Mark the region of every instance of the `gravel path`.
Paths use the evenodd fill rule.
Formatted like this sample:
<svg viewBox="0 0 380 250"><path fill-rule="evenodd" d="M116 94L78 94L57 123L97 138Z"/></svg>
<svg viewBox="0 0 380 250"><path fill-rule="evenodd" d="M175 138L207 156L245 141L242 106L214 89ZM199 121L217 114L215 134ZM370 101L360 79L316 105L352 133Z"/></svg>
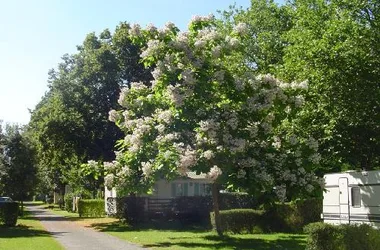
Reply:
<svg viewBox="0 0 380 250"><path fill-rule="evenodd" d="M145 249L138 246L127 242L105 233L99 232L92 229L81 226L74 222L68 221L62 216L53 214L38 206L25 206L31 212L33 216L39 219L47 231L51 233L54 238L63 245L66 250L91 250L95 249L104 250L130 250Z"/></svg>

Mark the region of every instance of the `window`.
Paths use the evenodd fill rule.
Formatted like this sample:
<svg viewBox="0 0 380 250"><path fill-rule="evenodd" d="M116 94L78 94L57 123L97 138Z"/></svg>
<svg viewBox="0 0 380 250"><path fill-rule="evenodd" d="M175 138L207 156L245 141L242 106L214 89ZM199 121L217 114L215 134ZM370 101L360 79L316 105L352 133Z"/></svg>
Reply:
<svg viewBox="0 0 380 250"><path fill-rule="evenodd" d="M188 183L172 183L172 197L183 196L188 196Z"/></svg>
<svg viewBox="0 0 380 250"><path fill-rule="evenodd" d="M361 205L361 199L360 188L358 187L352 187L351 189L352 205L354 207L360 207Z"/></svg>
<svg viewBox="0 0 380 250"><path fill-rule="evenodd" d="M200 195L205 196L207 196L211 194L211 186L212 185L203 183L201 184L200 185Z"/></svg>

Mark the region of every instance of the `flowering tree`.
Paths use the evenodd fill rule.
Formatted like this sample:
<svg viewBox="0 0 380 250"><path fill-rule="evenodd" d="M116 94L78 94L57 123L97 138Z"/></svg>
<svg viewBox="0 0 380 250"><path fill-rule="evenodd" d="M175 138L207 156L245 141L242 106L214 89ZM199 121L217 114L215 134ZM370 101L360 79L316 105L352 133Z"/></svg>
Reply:
<svg viewBox="0 0 380 250"><path fill-rule="evenodd" d="M215 183L223 183L232 188L241 188L253 193L258 192L275 193L280 200L285 200L288 195L313 190L317 180L311 170L319 160L319 156L316 152L318 145L313 138L297 138L292 127L292 118L304 101L302 94L307 88L307 82L286 84L268 75L255 76L251 66L243 61L245 35L248 27L243 23L237 24L229 34L218 30L213 16L206 17L194 17L189 26L189 31L181 33L172 23L167 23L163 29L158 29L153 26L142 29L137 25L132 26L129 31L130 38L135 44L146 45L140 56L146 66L155 68L152 72L154 78L151 87L136 82L121 90L119 103L124 109L117 111L111 109L109 119L117 124L126 134L125 138L118 143L119 149L114 162L105 164L106 175L105 180L107 186L115 186L133 192L148 192L157 178L171 179L180 175L185 176L189 171L204 172ZM217 184L213 189L213 199L217 197ZM218 213L217 205L213 208Z"/></svg>

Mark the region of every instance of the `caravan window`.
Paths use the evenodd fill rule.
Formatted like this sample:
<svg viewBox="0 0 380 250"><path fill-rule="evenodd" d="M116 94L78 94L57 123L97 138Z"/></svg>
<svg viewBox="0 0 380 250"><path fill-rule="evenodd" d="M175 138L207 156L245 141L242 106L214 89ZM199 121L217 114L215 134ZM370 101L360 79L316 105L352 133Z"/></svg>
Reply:
<svg viewBox="0 0 380 250"><path fill-rule="evenodd" d="M361 205L361 201L360 188L358 187L352 187L351 189L352 205L354 207L360 207Z"/></svg>

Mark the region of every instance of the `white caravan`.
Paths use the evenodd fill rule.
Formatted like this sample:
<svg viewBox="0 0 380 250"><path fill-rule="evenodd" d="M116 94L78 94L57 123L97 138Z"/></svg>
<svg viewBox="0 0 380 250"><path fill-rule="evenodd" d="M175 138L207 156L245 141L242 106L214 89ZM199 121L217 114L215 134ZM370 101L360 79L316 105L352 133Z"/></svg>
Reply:
<svg viewBox="0 0 380 250"><path fill-rule="evenodd" d="M377 228L380 228L380 171L365 171L361 172L353 171L349 171L341 173L325 174L325 190L323 200L323 212L322 217L326 223L335 224L345 224L364 223L369 224Z"/></svg>

